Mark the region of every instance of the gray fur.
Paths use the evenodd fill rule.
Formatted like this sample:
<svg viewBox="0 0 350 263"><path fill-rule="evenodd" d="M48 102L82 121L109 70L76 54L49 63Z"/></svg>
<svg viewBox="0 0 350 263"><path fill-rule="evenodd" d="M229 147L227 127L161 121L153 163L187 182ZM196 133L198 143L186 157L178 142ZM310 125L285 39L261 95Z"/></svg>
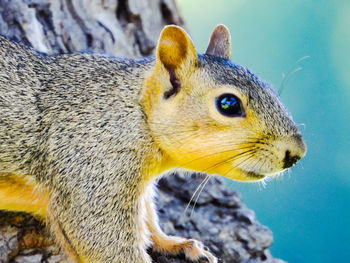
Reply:
<svg viewBox="0 0 350 263"><path fill-rule="evenodd" d="M151 60L140 62L129 60L124 61L85 54L49 56L39 54L0 36L0 172L10 172L33 175L52 190L51 208L57 217L56 219L77 252L91 253L102 262L142 262L139 248L130 246L136 243L136 223L138 211L138 200L142 193L139 185L141 173L140 168L145 158L151 154L155 154L154 144L149 132L145 127L145 118L138 102L139 93L142 86L143 74L152 64ZM129 78L135 80L131 84ZM80 227L86 230L79 231Z"/></svg>
<svg viewBox="0 0 350 263"><path fill-rule="evenodd" d="M297 127L293 121L291 115L286 107L282 103L276 91L267 83L262 80L248 69L234 63L229 60L208 55L200 56L201 61L200 65L206 72L213 79L219 84L227 84L239 89L245 96L249 98L249 107L252 107L261 120L261 124L264 127L259 127L260 131L273 138L278 138L280 135L285 137L300 133Z"/></svg>

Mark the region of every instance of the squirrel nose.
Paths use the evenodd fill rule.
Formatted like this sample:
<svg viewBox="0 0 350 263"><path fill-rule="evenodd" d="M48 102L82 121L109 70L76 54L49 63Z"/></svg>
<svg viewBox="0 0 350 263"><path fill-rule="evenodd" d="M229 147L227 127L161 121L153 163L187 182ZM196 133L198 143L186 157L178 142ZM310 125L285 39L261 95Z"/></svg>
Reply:
<svg viewBox="0 0 350 263"><path fill-rule="evenodd" d="M292 136L294 142L295 142L293 151L292 151L289 149L285 151L285 155L283 161L283 167L284 169L292 167L295 164L305 155L306 151L306 145L300 134L297 134Z"/></svg>
<svg viewBox="0 0 350 263"><path fill-rule="evenodd" d="M291 155L291 153L288 149L285 153L285 156L283 160L284 164L283 165L284 170L285 168L289 168L293 166L297 161L301 159L302 158L298 155Z"/></svg>

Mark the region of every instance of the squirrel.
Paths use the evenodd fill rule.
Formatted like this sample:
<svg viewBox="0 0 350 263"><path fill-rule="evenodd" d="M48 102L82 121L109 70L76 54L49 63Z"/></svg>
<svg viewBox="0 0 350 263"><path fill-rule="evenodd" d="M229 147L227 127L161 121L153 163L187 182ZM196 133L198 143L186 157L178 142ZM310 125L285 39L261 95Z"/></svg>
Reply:
<svg viewBox="0 0 350 263"><path fill-rule="evenodd" d="M298 128L288 111L273 88L249 70L231 61L231 39L229 30L223 25L218 25L212 33L206 53L199 56L190 37L181 27L171 25L165 27L161 33L156 50L156 56L143 59L125 59L82 53L76 54L46 55L1 36L0 43L0 210L23 211L39 217L47 223L54 237L73 262L92 263L106 262L121 263L150 263L151 259L147 252L147 247L165 254L183 253L188 260L215 263L218 259L204 247L198 240L166 235L159 226L154 200L156 180L162 175L174 170L197 171L209 174L220 174L231 179L248 182L262 180L291 167L306 154L306 145Z"/></svg>

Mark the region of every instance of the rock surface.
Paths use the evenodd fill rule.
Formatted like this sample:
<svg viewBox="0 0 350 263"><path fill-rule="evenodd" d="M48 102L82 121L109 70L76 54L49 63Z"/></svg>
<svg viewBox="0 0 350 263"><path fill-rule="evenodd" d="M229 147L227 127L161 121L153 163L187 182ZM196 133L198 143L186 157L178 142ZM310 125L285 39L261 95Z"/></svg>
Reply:
<svg viewBox="0 0 350 263"><path fill-rule="evenodd" d="M159 183L159 195L157 199L161 227L168 234L199 239L224 263L283 263L284 261L273 258L270 253L269 248L273 241L272 232L266 227L257 222L253 211L245 207L237 193L225 187L221 180L215 177L211 178L200 195L192 212L193 205L197 198L195 197L185 214L186 207L196 189L205 177L198 175L187 176L176 174L164 177ZM61 254L46 232L44 225L27 215L14 213L9 222L9 214L0 212L0 263L68 263ZM183 256L177 257L167 257L151 252L154 262L161 263L187 263Z"/></svg>

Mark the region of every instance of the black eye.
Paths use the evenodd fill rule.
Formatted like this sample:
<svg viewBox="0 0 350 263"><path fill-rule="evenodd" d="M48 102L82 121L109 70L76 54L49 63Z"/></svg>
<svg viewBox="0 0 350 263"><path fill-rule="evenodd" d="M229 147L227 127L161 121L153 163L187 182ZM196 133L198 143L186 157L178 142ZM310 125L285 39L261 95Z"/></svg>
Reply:
<svg viewBox="0 0 350 263"><path fill-rule="evenodd" d="M226 116L231 117L240 117L244 116L244 113L241 101L238 97L232 94L223 94L218 97L216 101L217 107L220 113Z"/></svg>

